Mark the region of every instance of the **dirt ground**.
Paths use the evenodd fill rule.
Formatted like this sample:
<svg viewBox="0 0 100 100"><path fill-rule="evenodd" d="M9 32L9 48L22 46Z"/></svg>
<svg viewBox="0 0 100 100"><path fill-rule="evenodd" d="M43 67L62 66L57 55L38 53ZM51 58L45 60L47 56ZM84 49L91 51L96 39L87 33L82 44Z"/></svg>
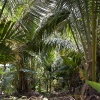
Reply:
<svg viewBox="0 0 100 100"><path fill-rule="evenodd" d="M86 98L86 96L82 97L81 95L72 94L74 95L64 93L60 93L50 94L44 94L46 95L42 94L37 93L39 92L29 91L31 92L19 93L21 94L16 93L12 95L14 96L0 95L0 100L100 100L100 96L96 95L87 96Z"/></svg>

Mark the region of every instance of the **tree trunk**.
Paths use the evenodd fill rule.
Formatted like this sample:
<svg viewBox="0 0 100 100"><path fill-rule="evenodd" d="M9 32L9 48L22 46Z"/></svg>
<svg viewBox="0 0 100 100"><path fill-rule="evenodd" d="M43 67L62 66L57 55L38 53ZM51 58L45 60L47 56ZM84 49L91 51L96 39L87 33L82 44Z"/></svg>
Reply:
<svg viewBox="0 0 100 100"><path fill-rule="evenodd" d="M19 87L18 92L27 92L29 88L28 87L28 80L26 78L26 73L22 71L19 71ZM21 68L19 69L24 68L25 68L23 58L21 54L20 55L20 64Z"/></svg>

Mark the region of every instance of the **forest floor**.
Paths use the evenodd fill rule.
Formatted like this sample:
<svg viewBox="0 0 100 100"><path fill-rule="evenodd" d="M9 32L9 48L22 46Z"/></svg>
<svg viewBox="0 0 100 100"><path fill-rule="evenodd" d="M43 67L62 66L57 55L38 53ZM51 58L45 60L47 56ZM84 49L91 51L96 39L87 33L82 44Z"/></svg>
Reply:
<svg viewBox="0 0 100 100"><path fill-rule="evenodd" d="M81 95L77 95L73 94L74 95L64 93L60 93L48 94L50 93L43 95L45 94L39 94L38 92L30 91L31 92L27 92L23 94L24 93L18 94L14 94L13 96L1 95L0 96L0 100L100 100L100 96L94 95L82 97Z"/></svg>

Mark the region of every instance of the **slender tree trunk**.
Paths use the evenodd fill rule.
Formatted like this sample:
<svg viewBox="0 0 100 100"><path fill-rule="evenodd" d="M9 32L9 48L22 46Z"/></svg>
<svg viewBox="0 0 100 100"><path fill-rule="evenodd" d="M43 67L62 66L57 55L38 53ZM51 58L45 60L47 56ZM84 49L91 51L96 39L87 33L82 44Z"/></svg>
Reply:
<svg viewBox="0 0 100 100"><path fill-rule="evenodd" d="M41 92L41 80L39 78L39 92Z"/></svg>
<svg viewBox="0 0 100 100"><path fill-rule="evenodd" d="M96 81L96 46L97 42L96 44L96 37L97 39L96 34L96 19L95 6L95 0L92 0L92 81Z"/></svg>
<svg viewBox="0 0 100 100"><path fill-rule="evenodd" d="M26 76L26 73L22 71L19 71L19 92L27 92L29 88L28 87L28 82L25 76ZM20 55L20 64L21 68L19 69L24 68L25 68L23 58L21 54Z"/></svg>
<svg viewBox="0 0 100 100"><path fill-rule="evenodd" d="M100 54L98 54L97 57L97 82L99 82L100 84Z"/></svg>
<svg viewBox="0 0 100 100"><path fill-rule="evenodd" d="M47 94L48 92L48 78L47 80L47 84L46 89L47 87Z"/></svg>

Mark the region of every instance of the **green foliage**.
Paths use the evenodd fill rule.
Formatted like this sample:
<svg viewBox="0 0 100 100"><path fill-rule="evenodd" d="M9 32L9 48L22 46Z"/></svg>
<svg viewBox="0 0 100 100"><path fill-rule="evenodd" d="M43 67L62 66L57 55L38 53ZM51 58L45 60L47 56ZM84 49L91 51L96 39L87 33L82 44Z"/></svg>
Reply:
<svg viewBox="0 0 100 100"><path fill-rule="evenodd" d="M78 67L81 63L83 60L82 64L85 65L85 62L90 62L93 57L93 59L97 56L91 57L91 53L95 54L95 50L91 51L91 30L92 32L92 40L94 37L93 48L95 48L96 41L96 37L94 36L95 30L93 27L95 27L95 24L92 24L92 14L90 10L91 2L90 1L80 0L48 0L43 2L43 0L4 0L4 2L0 1L0 48L1 46L0 53L0 63L4 64L9 63L13 63L15 67L12 70L11 66L10 69L11 69L8 75L5 71L3 78L2 85L2 89L5 90L8 84L12 81L11 85L15 85L15 88L20 90L23 91L29 89L24 87L31 87L32 85L36 86L35 82L38 81L39 87L42 87L39 85L45 85L42 83L46 83L47 87L51 89L52 81L57 78L58 78L59 81L61 77L64 82L68 81L73 83L73 76L77 76L79 71ZM59 51L64 48L65 52L64 53L59 55ZM46 79L46 82L45 82L40 79ZM61 60L57 61L58 57ZM88 84L91 84L90 81L89 80ZM95 8L95 4L94 6L92 5L93 8ZM95 70L93 70L93 73L95 73ZM27 77L31 77L28 80ZM76 79L75 83L77 83L77 79ZM95 88L93 82L92 84ZM2 70L0 73L3 73ZM93 18L94 20L95 22L95 18ZM93 62L95 62L94 59ZM76 47L75 45L76 42ZM90 65L89 68L91 67ZM86 71L89 69L85 70Z"/></svg>
<svg viewBox="0 0 100 100"><path fill-rule="evenodd" d="M43 35L48 36L49 36L53 33L51 32L55 32L53 31L55 30L57 25L66 19L68 18L66 17L68 17L70 13L67 9L63 8L59 9L61 10L56 9L58 10L54 10L53 14L52 12L50 16L49 14L45 17L44 15L42 21L41 23L40 21L40 24L36 31L35 36L34 34L34 39L37 38L35 39L39 38L42 38ZM39 8L38 8L38 10L43 10ZM35 13L37 14L38 13L39 14L39 12ZM37 11L34 11L34 8L33 11L35 12ZM43 9L45 9L44 7ZM41 16L37 16L39 17Z"/></svg>
<svg viewBox="0 0 100 100"><path fill-rule="evenodd" d="M14 60L14 55L13 54L9 54L12 52L11 47L10 49L8 45L7 47L5 43L0 43L0 47L3 49L0 49L0 63L2 64L6 64L6 63Z"/></svg>
<svg viewBox="0 0 100 100"><path fill-rule="evenodd" d="M35 72L30 69L24 68L23 68L19 70L29 74L35 74Z"/></svg>
<svg viewBox="0 0 100 100"><path fill-rule="evenodd" d="M2 74L3 76L4 72L2 68L1 67L0 70L0 78Z"/></svg>
<svg viewBox="0 0 100 100"><path fill-rule="evenodd" d="M5 9L7 2L7 0L5 0L3 6L2 4L2 8L0 12L0 19L2 17L4 9Z"/></svg>
<svg viewBox="0 0 100 100"><path fill-rule="evenodd" d="M1 89L4 91L7 87L8 85L11 81L13 77L13 74L8 75L10 76L5 77L2 83L2 85Z"/></svg>
<svg viewBox="0 0 100 100"><path fill-rule="evenodd" d="M89 85L93 88L99 92L100 92L100 83L95 82L91 81L86 81L88 85Z"/></svg>

